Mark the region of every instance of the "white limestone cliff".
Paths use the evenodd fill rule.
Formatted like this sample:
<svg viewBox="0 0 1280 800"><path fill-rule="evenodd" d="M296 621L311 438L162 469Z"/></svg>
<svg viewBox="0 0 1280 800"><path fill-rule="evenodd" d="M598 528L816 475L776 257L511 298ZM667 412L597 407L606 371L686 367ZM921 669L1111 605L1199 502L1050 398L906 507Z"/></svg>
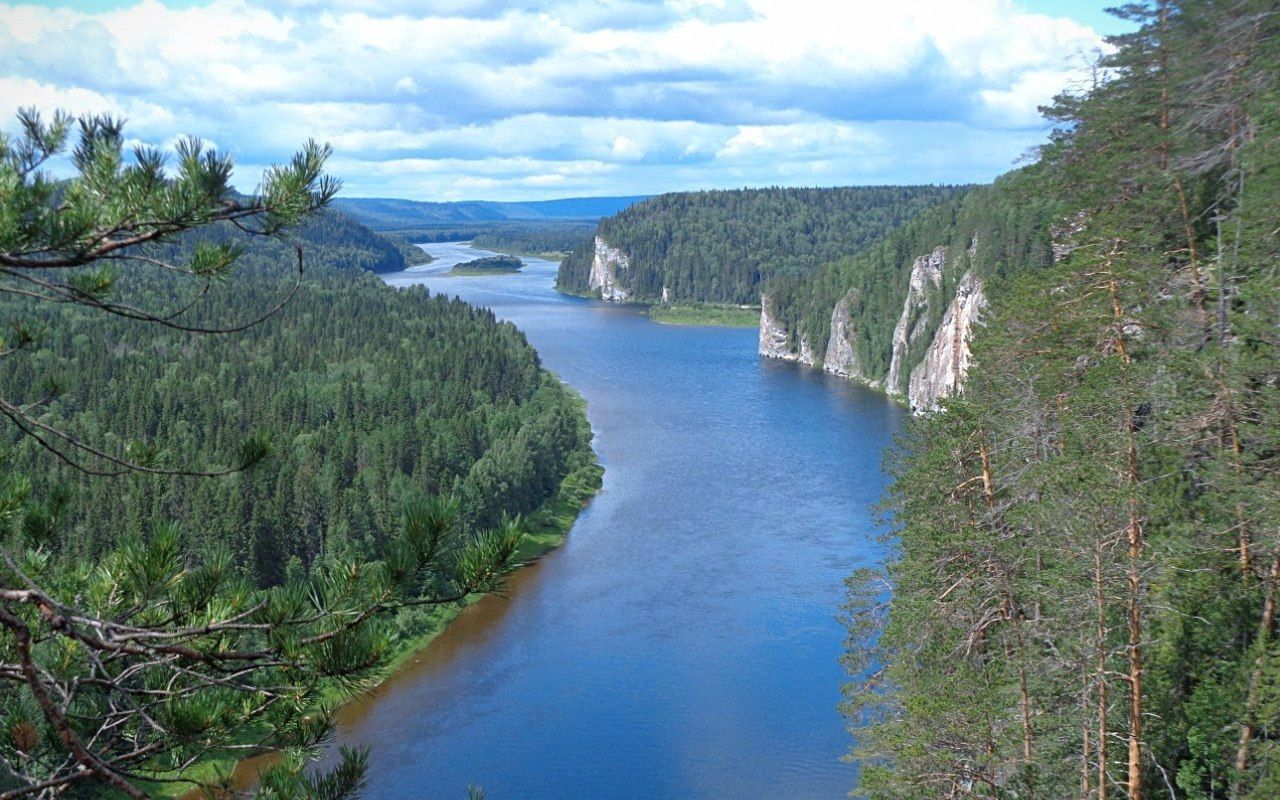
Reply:
<svg viewBox="0 0 1280 800"><path fill-rule="evenodd" d="M764 357L815 366L816 358L809 342L802 336L800 340L800 348L798 352L791 348L789 334L784 324L770 314L770 301L767 295L761 295L761 320L759 332L759 354Z"/></svg>
<svg viewBox="0 0 1280 800"><path fill-rule="evenodd" d="M855 292L851 292L836 304L831 316L830 334L824 357L823 368L827 372L849 378L865 379L858 362L855 341L856 330L850 312L850 302L855 298Z"/></svg>
<svg viewBox="0 0 1280 800"><path fill-rule="evenodd" d="M804 337L793 337L783 321L774 316L769 296L762 296L759 352L761 356L807 365L899 395L906 377L906 400L913 411L920 412L935 409L941 399L960 392L970 364L970 342L988 304L982 279L968 271L961 278L920 363L907 363L912 348L928 334L931 303L937 303L949 251L941 246L912 262L908 294L893 334L891 364L883 382L865 374L857 356L857 328L851 309L856 306L857 288L845 295L832 310L830 334L821 360Z"/></svg>
<svg viewBox="0 0 1280 800"><path fill-rule="evenodd" d="M917 258L913 263L909 280L909 290L904 302L902 311L893 333L891 363L885 382L885 390L892 394L901 394L902 379L911 368L906 362L912 345L924 335L927 330L929 295L940 287L947 256L947 248L938 247L928 254Z"/></svg>
<svg viewBox="0 0 1280 800"><path fill-rule="evenodd" d="M960 391L969 366L971 338L987 304L982 279L967 271L958 284L955 295L945 314L922 361L911 371L909 379L908 402L913 411L920 412L936 409L938 401Z"/></svg>
<svg viewBox="0 0 1280 800"><path fill-rule="evenodd" d="M599 291L601 299L617 302L625 302L629 296L628 291L620 284L620 273L629 269L630 265L628 255L619 248L611 246L600 237L595 236L595 250L589 276L589 288Z"/></svg>

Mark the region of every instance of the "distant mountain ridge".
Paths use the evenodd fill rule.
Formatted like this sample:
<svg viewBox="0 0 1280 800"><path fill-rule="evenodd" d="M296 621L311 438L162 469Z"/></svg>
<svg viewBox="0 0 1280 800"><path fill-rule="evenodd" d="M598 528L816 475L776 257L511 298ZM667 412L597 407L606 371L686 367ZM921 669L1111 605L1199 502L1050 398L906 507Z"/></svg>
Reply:
<svg viewBox="0 0 1280 800"><path fill-rule="evenodd" d="M398 230L438 224L519 221L593 220L616 214L634 203L644 200L646 196L588 197L521 202L480 201L430 202L388 198L336 198L332 205L375 230Z"/></svg>

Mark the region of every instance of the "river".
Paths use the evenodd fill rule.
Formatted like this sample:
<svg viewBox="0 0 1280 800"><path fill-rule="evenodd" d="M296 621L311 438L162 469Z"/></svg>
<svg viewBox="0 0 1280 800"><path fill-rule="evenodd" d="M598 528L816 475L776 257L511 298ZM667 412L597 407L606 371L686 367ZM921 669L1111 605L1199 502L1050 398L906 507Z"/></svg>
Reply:
<svg viewBox="0 0 1280 800"><path fill-rule="evenodd" d="M488 308L522 328L549 368L585 396L605 474L603 490L581 516L564 547L518 575L506 598L488 598L469 609L410 666L382 687L374 698L343 710L335 744L371 746L369 800L442 800L465 797L468 784L484 787L490 800L843 799L853 784L856 767L839 760L851 742L836 708L844 675L839 662L844 634L838 618L844 579L854 568L880 558L871 509L885 482L880 461L905 412L882 395L821 373L758 358L755 330L657 325L636 309L559 295L553 288L555 263L529 258L521 274L480 277L443 276L456 263L490 254L460 242L426 245L434 263L383 278L393 286L419 284Z"/></svg>

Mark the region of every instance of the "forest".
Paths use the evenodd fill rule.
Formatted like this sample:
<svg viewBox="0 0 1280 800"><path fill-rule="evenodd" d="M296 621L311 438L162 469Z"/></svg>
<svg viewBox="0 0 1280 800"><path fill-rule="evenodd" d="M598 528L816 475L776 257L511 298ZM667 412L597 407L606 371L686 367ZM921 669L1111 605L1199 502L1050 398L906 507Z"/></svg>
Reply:
<svg viewBox="0 0 1280 800"><path fill-rule="evenodd" d="M47 306L24 317L48 332L40 349L2 376L0 391L23 401L52 378L65 384L44 418L86 440L106 443L159 442L173 460L227 461L247 433L270 430L274 445L269 467L221 481L135 476L123 481L96 480L53 462L36 442L12 429L5 431L9 467L31 477L39 495L64 494L57 544L68 557L92 558L131 532L142 532L164 519L200 521L187 532L192 547L229 543L262 586L279 583L291 562L306 568L324 556L369 557L397 525L402 504L414 495L452 494L462 499L469 527L491 526L504 514L528 514L555 495L567 474L587 463L589 451L580 413L558 382L542 371L536 354L512 324L496 322L491 313L417 289L392 290L364 269L395 269L398 254L376 235L332 210L301 228L309 276L282 311L234 338L159 331L140 339L131 320L104 321L69 306ZM195 323L225 318L289 290L275 266L290 259L286 242L254 241L237 267L242 273L192 309ZM119 292L142 299L180 299L181 285L162 274L120 283ZM185 242L167 248L176 259L189 247Z"/></svg>
<svg viewBox="0 0 1280 800"><path fill-rule="evenodd" d="M352 798L364 781L366 754L344 748L330 770L307 767L313 748L327 737L337 704L375 685L393 659L421 645L468 601L501 588L504 575L559 541L600 477L581 400L544 369L522 333L489 312L415 288L391 289L372 272L404 269L402 248L326 206L341 184L322 171L331 150L310 141L288 164L267 170L261 195L247 196L230 188L231 160L192 139L179 140L173 173L158 152L140 146L125 163L123 123L109 116L40 115L23 109L16 141L0 135L0 258L3 268L0 404L0 598L0 794L5 797L148 797L207 791L226 797L227 765L265 749L285 754L261 775L257 797ZM64 149L75 129L74 179L52 180L39 167Z"/></svg>
<svg viewBox="0 0 1280 800"><path fill-rule="evenodd" d="M516 256L502 255L474 259L457 265L451 269L449 274L466 275L507 274L517 272L523 267L523 262Z"/></svg>
<svg viewBox="0 0 1280 800"><path fill-rule="evenodd" d="M1275 633L1280 567L1280 334L1280 113L1280 17L1271 1L1166 0L1126 5L1118 12L1134 23L1134 32L1115 37L1091 89L1061 95L1047 111L1058 127L1034 166L984 192L987 218L1008 223L978 237L1027 231L1000 246L1012 255L1040 254L1009 270L998 256L987 261L992 306L974 342L974 362L962 395L911 421L889 464L893 484L884 504L893 556L884 570L866 569L850 580L847 712L862 773L856 794L872 798L1274 798L1280 795L1280 659ZM1045 260L1045 213L1066 230L1059 260ZM798 313L822 289L796 290ZM1018 208L1027 193L1042 200L1038 208Z"/></svg>
<svg viewBox="0 0 1280 800"><path fill-rule="evenodd" d="M924 332L904 360L910 366L920 362L921 352L930 341L961 277L968 272L988 281L1047 266L1053 259L1053 230L1065 214L1061 202L1038 191L1036 180L1037 168L1026 168L1003 176L991 186L976 187L925 210L892 229L858 253L827 263L807 274L778 276L765 285L771 314L785 326L796 347L801 337L812 347L820 364L829 340L833 309L844 297L856 339L856 354L863 376L882 381L889 371L894 327L904 306L913 260L940 247L945 249L943 279L938 287L925 286L933 296L927 306ZM905 393L905 384L886 388Z"/></svg>
<svg viewBox="0 0 1280 800"><path fill-rule="evenodd" d="M759 304L761 286L780 276L809 274L828 262L858 253L892 228L927 208L964 192L964 187L920 186L916 187L780 188L673 193L652 197L601 221L595 234L627 254L632 266L620 277L631 297L638 302L659 302L667 288L669 301L741 304ZM569 293L589 294L588 278L595 247L590 239L574 249L561 265L556 287Z"/></svg>

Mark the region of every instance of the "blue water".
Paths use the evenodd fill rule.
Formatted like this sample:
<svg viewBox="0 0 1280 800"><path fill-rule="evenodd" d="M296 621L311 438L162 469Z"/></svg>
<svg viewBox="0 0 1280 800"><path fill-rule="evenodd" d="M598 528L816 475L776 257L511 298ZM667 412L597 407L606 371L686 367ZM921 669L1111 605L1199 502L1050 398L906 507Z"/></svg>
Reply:
<svg viewBox="0 0 1280 800"><path fill-rule="evenodd" d="M468 612L410 669L385 686L375 700L343 715L336 743L371 745L371 800L462 798L469 783L484 787L490 800L845 798L857 768L839 761L851 741L839 714L842 581L854 568L879 558L870 506L883 489L882 455L904 416L899 407L876 393L810 370L757 358L755 330L657 325L635 309L558 295L552 288L556 264L528 258L522 275L462 278L442 276L453 264L487 254L461 243L426 246L438 260L425 267L384 277L392 285L420 284L489 308L523 329L547 366L585 396L605 474L603 491L580 517L565 546L517 579L508 598L488 599Z"/></svg>

